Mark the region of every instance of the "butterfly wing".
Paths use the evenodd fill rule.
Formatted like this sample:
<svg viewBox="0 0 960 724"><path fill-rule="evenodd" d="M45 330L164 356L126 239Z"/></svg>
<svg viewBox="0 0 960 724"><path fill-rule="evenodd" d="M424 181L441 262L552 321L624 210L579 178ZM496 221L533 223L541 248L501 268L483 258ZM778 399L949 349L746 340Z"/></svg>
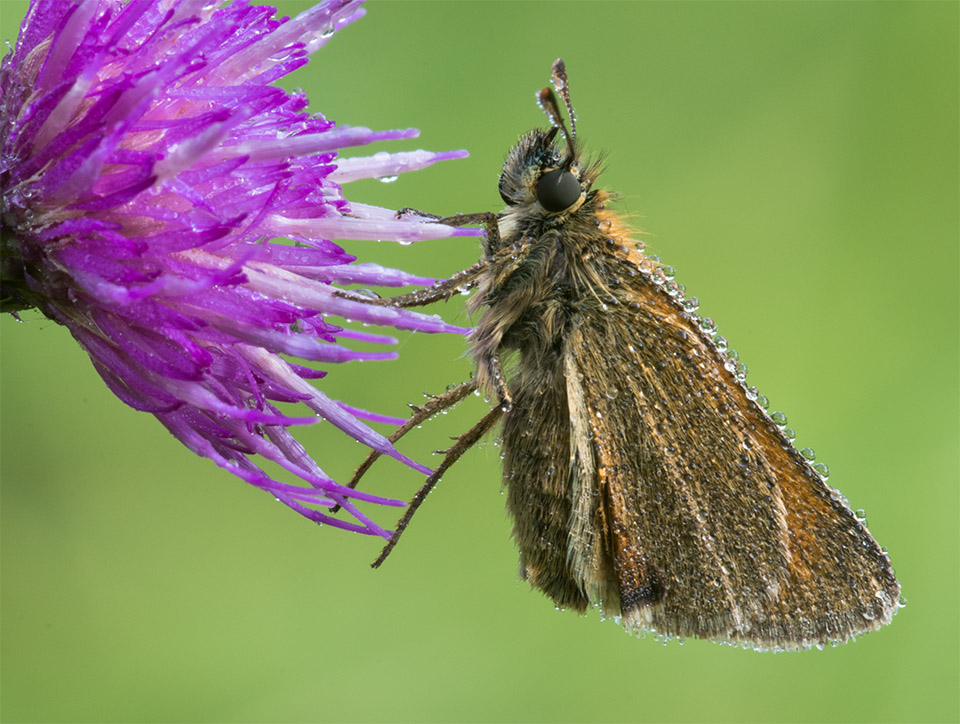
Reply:
<svg viewBox="0 0 960 724"><path fill-rule="evenodd" d="M570 449L592 451L592 466L572 466L571 511L578 511L585 496L597 500L591 519L604 526L602 542L571 535L573 573L581 582L598 578L594 561L606 557L618 584L619 601L601 600L607 611L619 606L626 627L653 630L666 635L691 636L744 643L763 648L791 648L842 640L890 621L900 590L885 554L835 491L829 488L724 365L726 359L678 303L645 273L632 275L604 314L589 314L572 327L564 345Z"/></svg>

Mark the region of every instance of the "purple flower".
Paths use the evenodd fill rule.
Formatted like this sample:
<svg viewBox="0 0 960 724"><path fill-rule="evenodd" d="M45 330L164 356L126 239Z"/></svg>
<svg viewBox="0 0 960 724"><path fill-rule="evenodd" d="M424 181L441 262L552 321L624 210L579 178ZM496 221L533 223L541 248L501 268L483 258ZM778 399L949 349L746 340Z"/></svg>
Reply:
<svg viewBox="0 0 960 724"><path fill-rule="evenodd" d="M321 363L394 358L395 352L357 352L340 342L353 340L391 345L395 339L333 325L326 316L428 332L465 332L434 317L390 307L372 306L336 294L338 284L401 286L435 281L373 264L359 264L329 239L376 239L406 242L457 235L451 228L345 200L339 184L360 178L389 176L467 154L418 151L336 161L339 148L416 136L416 130L383 131L341 126L305 110L308 99L273 86L274 81L304 64L337 30L362 16L361 0L326 0L292 20L274 20L275 9L236 2L222 8L193 0L84 0L33 0L15 46L0 65L0 275L3 312L35 308L70 330L111 390L127 405L153 414L190 449L272 495L311 520L370 534L389 535L356 507L358 500L398 506L403 502L366 494L332 482L288 429L325 419L353 438L426 474L429 469L407 458L360 419L398 424L400 420L362 411L327 397L307 381L326 373L287 361L281 354ZM273 479L255 463L259 455L292 472L292 484ZM277 403L302 403L304 417L281 414ZM336 505L354 517L352 521L337 520L321 511ZM297 244L272 242L282 236Z"/></svg>

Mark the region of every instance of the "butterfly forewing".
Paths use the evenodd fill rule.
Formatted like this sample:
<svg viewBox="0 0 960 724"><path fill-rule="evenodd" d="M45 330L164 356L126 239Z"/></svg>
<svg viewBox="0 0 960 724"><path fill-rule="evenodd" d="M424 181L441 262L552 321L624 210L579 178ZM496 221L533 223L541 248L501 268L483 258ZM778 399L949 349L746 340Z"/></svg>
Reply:
<svg viewBox="0 0 960 724"><path fill-rule="evenodd" d="M667 294L656 273L641 272L637 254L624 260L611 253L606 285L596 293L608 296L605 313L589 315L574 326L565 342L565 353L584 393L584 404L570 406L571 436L585 427L597 461L594 484L615 539L607 547L619 581L621 606L626 625L651 628L664 634L746 642L766 648L841 639L888 615L895 606L896 583L885 557L865 529L793 447L724 364L726 360L679 302Z"/></svg>

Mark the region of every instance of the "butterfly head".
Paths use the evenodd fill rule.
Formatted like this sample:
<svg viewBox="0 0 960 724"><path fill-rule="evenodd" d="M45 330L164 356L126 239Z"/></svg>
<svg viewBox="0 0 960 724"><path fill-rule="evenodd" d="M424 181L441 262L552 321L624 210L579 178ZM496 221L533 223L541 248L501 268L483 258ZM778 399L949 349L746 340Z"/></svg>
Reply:
<svg viewBox="0 0 960 724"><path fill-rule="evenodd" d="M553 64L552 77L554 87L564 103L570 123L569 130L563 119L554 89L545 88L537 94L538 103L550 120L550 130L535 129L524 135L510 152L504 165L499 184L500 195L511 211L538 212L545 216L560 216L574 213L586 199L597 173L595 166L582 164L576 137L575 115L570 100L565 67L561 59Z"/></svg>

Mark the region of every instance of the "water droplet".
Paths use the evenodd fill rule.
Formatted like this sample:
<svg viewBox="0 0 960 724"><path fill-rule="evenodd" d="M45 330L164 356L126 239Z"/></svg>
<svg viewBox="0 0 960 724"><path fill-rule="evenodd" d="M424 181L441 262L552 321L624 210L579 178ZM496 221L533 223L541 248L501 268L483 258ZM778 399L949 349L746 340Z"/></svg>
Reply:
<svg viewBox="0 0 960 724"><path fill-rule="evenodd" d="M378 181L382 183L392 183L398 180L399 176L397 175L392 175L390 176L386 176L378 177Z"/></svg>
<svg viewBox="0 0 960 724"><path fill-rule="evenodd" d="M811 462L815 460L816 456L815 451L811 448L807 447L800 450L800 454L807 460Z"/></svg>
<svg viewBox="0 0 960 724"><path fill-rule="evenodd" d="M746 364L742 362L739 362L736 367L736 375L738 379L742 381L746 379L748 368Z"/></svg>
<svg viewBox="0 0 960 724"><path fill-rule="evenodd" d="M770 415L772 421L778 426L783 427L786 425L788 420L786 414L780 411L773 411Z"/></svg>
<svg viewBox="0 0 960 724"><path fill-rule="evenodd" d="M821 462L818 462L813 465L813 468L824 481L828 480L829 476L829 469L827 465Z"/></svg>
<svg viewBox="0 0 960 724"><path fill-rule="evenodd" d="M756 386L751 386L746 389L746 395L749 400L756 401L759 396L759 392Z"/></svg>
<svg viewBox="0 0 960 724"><path fill-rule="evenodd" d="M789 427L785 427L782 431L787 440L792 443L796 438L796 433L794 429Z"/></svg>

